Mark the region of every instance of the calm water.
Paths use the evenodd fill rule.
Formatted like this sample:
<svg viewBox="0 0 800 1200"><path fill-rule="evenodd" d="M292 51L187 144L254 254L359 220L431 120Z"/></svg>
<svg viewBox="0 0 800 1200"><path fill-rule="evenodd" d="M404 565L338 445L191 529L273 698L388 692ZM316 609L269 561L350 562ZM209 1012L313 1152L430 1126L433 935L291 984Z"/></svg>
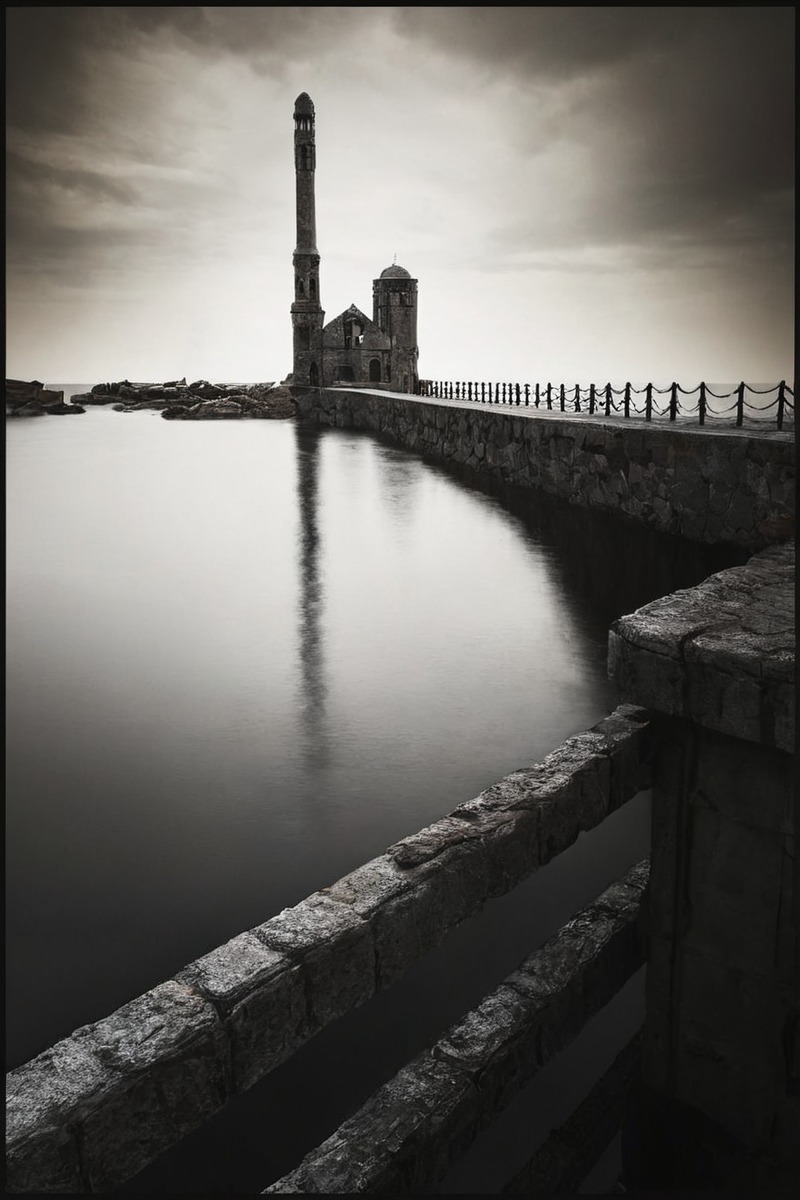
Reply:
<svg viewBox="0 0 800 1200"><path fill-rule="evenodd" d="M8 1064L12 1067L171 975L192 959L308 895L602 717L617 701L605 672L606 630L613 617L724 564L718 557L526 497L491 495L362 434L306 429L293 422L166 422L155 412L123 414L96 408L79 417L7 422L7 956ZM392 990L323 1034L189 1144L140 1176L131 1191L256 1191L287 1170L377 1085L471 1005L572 912L647 851L648 805L644 797L509 897L493 903ZM623 998L619 1030L640 1018L641 986Z"/></svg>

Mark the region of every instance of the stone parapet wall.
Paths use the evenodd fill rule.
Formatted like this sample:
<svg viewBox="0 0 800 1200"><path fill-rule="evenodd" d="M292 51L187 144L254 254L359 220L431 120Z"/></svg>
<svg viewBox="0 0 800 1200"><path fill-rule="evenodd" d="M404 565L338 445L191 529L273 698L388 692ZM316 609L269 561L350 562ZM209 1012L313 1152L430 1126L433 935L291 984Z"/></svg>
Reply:
<svg viewBox="0 0 800 1200"><path fill-rule="evenodd" d="M792 752L795 744L795 710L794 647L795 543L788 543L765 550L744 564L713 575L694 588L672 593L617 621L609 634L609 669L625 695L637 697L637 702L656 712L684 718L700 726L752 742Z"/></svg>
<svg viewBox="0 0 800 1200"><path fill-rule="evenodd" d="M441 943L451 928L480 909L489 898L506 893L649 784L650 737L645 713L631 706L622 706L590 731L574 736L536 765L510 774L432 825L399 841L377 859L190 964L179 974L100 1021L79 1030L7 1076L7 1189L10 1193L107 1191L116 1187L278 1065L318 1031L392 982L426 951Z"/></svg>
<svg viewBox="0 0 800 1200"><path fill-rule="evenodd" d="M541 1069L576 1037L589 1019L602 1009L644 962L645 942L640 919L649 866L645 859L583 909L431 1047L406 1066L293 1171L266 1189L263 1194L344 1194L368 1192L398 1195L433 1194L435 1186L480 1132Z"/></svg>
<svg viewBox="0 0 800 1200"><path fill-rule="evenodd" d="M328 389L297 395L299 412L322 424L375 431L407 449L446 462L465 466L507 484L538 488L576 504L605 509L642 522L658 530L704 543L726 543L754 551L793 535L795 459L793 436L785 433L657 425L640 421L545 413L527 408L512 410L342 389Z"/></svg>
<svg viewBox="0 0 800 1200"><path fill-rule="evenodd" d="M654 729L650 919L646 1009L642 1061L649 1098L644 1128L650 1154L636 1185L643 1190L682 1190L702 1186L733 1187L759 1196L796 1191L800 1168L798 1064L800 1060L800 968L797 939L798 897L795 839L796 785L794 773L794 545L766 549L743 566L723 571L694 588L660 599L615 623L610 638L610 664L626 699L648 705Z"/></svg>

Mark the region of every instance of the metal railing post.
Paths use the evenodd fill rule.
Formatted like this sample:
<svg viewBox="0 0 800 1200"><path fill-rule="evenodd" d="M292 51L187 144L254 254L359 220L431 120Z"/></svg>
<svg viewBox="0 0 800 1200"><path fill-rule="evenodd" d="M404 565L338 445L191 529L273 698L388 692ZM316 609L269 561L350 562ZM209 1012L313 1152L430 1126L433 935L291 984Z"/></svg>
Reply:
<svg viewBox="0 0 800 1200"><path fill-rule="evenodd" d="M782 432L784 418L785 396L786 383L783 379L779 385L777 403L777 429Z"/></svg>

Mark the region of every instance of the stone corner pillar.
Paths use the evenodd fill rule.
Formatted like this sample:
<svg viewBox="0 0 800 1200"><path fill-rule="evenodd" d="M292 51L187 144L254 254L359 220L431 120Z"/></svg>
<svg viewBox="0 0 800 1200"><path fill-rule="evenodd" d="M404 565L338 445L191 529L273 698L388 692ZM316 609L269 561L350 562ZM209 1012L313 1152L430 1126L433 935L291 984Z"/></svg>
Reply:
<svg viewBox="0 0 800 1200"><path fill-rule="evenodd" d="M624 701L643 706L653 714L655 732L646 1017L643 1033L641 1102L634 1123L631 1186L656 1190L718 1186L772 1192L800 1187L800 987L798 981L798 874L795 856L794 715L794 543L764 550L743 566L720 572L696 587L669 595L614 623L609 636L609 672L620 684Z"/></svg>

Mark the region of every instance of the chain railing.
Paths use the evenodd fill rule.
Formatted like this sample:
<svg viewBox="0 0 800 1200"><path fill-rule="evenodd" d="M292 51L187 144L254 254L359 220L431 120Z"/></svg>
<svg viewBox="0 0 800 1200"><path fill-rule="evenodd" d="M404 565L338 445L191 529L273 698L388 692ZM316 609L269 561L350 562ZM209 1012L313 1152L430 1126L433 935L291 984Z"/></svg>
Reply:
<svg viewBox="0 0 800 1200"><path fill-rule="evenodd" d="M633 418L642 417L648 422L656 418L665 418L674 423L678 418L697 415L698 425L704 425L707 419L725 418L742 428L746 415L759 420L767 420L766 414L775 409L774 420L779 431L794 418L794 391L785 380L767 389L757 389L743 382L729 392L716 393L704 382L689 390L675 382L663 389L649 383L638 389L628 382L616 389L610 384L571 385L468 382L420 380L417 391L420 396L484 404L534 408L543 411ZM745 392L759 396L777 394L770 403L751 404L745 397ZM733 398L733 403L723 408L715 407L708 398L724 401ZM689 404L685 399L698 393L697 403Z"/></svg>

